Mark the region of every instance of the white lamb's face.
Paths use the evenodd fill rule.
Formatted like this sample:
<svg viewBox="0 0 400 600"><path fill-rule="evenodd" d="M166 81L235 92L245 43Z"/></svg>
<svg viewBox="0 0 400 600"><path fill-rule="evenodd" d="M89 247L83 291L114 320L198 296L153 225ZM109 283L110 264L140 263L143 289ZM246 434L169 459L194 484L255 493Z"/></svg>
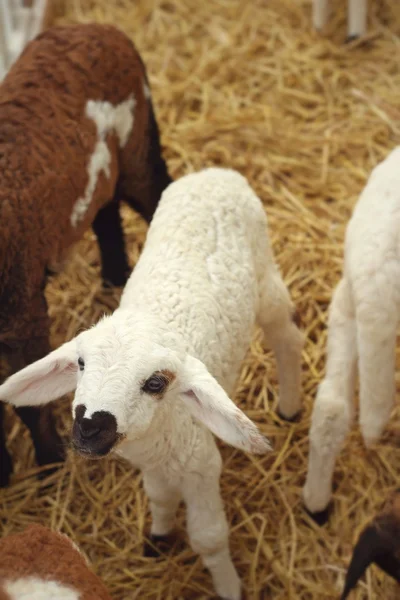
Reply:
<svg viewBox="0 0 400 600"><path fill-rule="evenodd" d="M79 453L90 456L102 456L110 452L122 438L137 439L145 434L152 422L155 414L161 403L166 401L176 392L177 380L181 362L175 352L162 346L159 342L160 335L150 324L145 325L139 321L129 323L129 327L110 318L103 321L95 328L80 335L76 340L78 372L78 381L73 406L73 414L74 420L72 437L73 445Z"/></svg>
<svg viewBox="0 0 400 600"><path fill-rule="evenodd" d="M131 313L116 311L113 315L55 350L48 355L16 373L0 386L0 400L10 402L16 406L36 406L47 403L76 389L73 405L74 419L72 441L77 451L88 456L102 456L110 452L121 438L138 439L145 435L153 420L158 409L168 403L168 410L178 395L182 403L179 410L186 410L197 420L226 442L249 452L262 453L270 448L269 443L245 414L234 404L203 362L181 350L178 336L161 324Z"/></svg>

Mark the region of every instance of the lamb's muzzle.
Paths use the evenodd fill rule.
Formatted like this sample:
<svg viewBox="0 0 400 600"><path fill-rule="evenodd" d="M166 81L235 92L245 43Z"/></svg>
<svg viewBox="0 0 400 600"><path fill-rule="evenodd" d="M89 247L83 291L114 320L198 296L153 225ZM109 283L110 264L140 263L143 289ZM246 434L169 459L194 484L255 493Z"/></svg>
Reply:
<svg viewBox="0 0 400 600"><path fill-rule="evenodd" d="M89 418L85 418L86 407L81 404L76 407L72 431L72 444L75 450L80 454L92 458L105 456L109 453L120 439L117 429L117 423L114 415L106 411L100 411L96 412Z"/></svg>

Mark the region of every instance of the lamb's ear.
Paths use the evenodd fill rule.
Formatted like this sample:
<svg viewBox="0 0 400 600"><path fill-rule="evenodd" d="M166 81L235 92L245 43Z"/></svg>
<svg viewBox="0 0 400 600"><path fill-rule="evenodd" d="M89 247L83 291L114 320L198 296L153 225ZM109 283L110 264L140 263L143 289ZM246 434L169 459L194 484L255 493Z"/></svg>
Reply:
<svg viewBox="0 0 400 600"><path fill-rule="evenodd" d="M260 454L272 449L270 443L259 431L254 423L233 403L223 389L209 372L202 362L188 355L185 362L181 388L181 396L193 416L201 422L217 436L232 446L239 448L252 453Z"/></svg>
<svg viewBox="0 0 400 600"><path fill-rule="evenodd" d="M75 389L77 381L77 358L76 343L75 339L66 343L43 358L31 364L8 378L0 387L0 400L8 402L16 406L33 406L45 404Z"/></svg>

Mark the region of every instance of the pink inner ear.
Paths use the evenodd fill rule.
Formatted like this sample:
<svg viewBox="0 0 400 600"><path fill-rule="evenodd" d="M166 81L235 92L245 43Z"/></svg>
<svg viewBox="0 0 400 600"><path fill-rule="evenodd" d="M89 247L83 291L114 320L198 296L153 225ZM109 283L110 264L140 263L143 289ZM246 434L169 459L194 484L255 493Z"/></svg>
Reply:
<svg viewBox="0 0 400 600"><path fill-rule="evenodd" d="M30 390L43 384L43 383L47 378L56 373L72 373L77 371L78 367L75 362L69 362L64 366L58 361L56 361L51 369L44 374L36 377L32 377L26 382L25 386L20 388L19 393L20 394Z"/></svg>
<svg viewBox="0 0 400 600"><path fill-rule="evenodd" d="M200 406L201 406L200 400L199 399L193 390L186 390L188 391L184 391L183 394L193 400Z"/></svg>

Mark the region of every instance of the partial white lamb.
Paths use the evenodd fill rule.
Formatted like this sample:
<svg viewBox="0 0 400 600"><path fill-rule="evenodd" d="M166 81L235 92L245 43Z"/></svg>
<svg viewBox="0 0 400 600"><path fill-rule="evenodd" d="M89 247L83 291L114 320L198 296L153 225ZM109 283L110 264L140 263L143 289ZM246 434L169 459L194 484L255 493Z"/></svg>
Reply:
<svg viewBox="0 0 400 600"><path fill-rule="evenodd" d="M0 398L18 405L46 403L76 388L73 410L73 443L77 451L88 456L104 455L113 449L143 471L145 489L149 497L152 515L151 534L157 538L171 532L179 503L183 499L187 506L187 524L191 544L211 573L217 593L224 599L240 600L241 585L230 555L227 523L220 493L221 457L210 431L234 446L257 454L270 449L269 442L228 396L232 393L256 323L261 326L277 360L280 384L279 412L286 418L292 419L301 409L300 391L302 335L293 321L293 306L273 257L267 230L267 219L261 203L244 178L234 171L214 168L184 177L166 188L152 221L143 252L125 288L119 310L50 354L14 375L0 387Z"/></svg>
<svg viewBox="0 0 400 600"><path fill-rule="evenodd" d="M348 0L348 39L351 40L365 34L367 23L367 0ZM327 23L329 15L329 0L313 0L313 21L314 27L318 30L322 29Z"/></svg>
<svg viewBox="0 0 400 600"><path fill-rule="evenodd" d="M400 145L390 153L386 159L373 170L355 208L347 229L345 243L344 274L333 295L329 317L326 375L319 387L313 411L310 435L310 452L307 479L303 492L305 504L311 513L325 512L332 494L332 481L336 458L348 432L354 416L354 395L357 371L359 375L360 393L359 421L365 444L369 446L378 440L389 418L395 395L395 348L400 308Z"/></svg>

